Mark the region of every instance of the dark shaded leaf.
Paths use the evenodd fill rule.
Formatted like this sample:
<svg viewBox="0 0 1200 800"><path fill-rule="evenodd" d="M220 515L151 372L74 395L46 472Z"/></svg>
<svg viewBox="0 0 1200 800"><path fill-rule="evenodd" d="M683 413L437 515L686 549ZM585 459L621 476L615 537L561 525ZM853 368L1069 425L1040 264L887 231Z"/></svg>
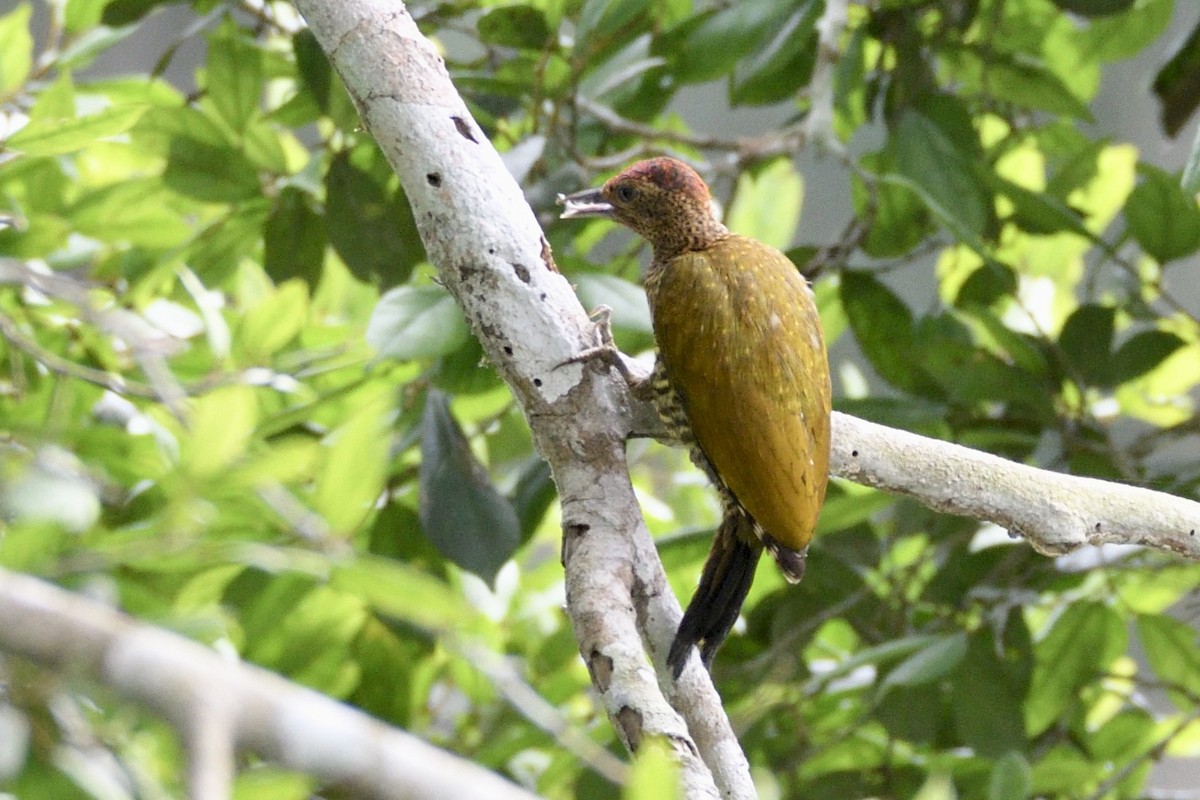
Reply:
<svg viewBox="0 0 1200 800"><path fill-rule="evenodd" d="M240 204L236 211L202 231L194 239L187 256L188 263L204 280L205 284L212 286L219 285L236 271L243 256L255 252L263 236L263 230L270 213L269 201L262 198Z"/></svg>
<svg viewBox="0 0 1200 800"><path fill-rule="evenodd" d="M419 477L421 496L419 516L425 533L445 558L492 584L499 569L513 555L521 540L520 521L510 502L491 484L483 467L475 458L465 437L451 414L447 397L434 389L428 393L422 425L421 458Z"/></svg>
<svg viewBox="0 0 1200 800"><path fill-rule="evenodd" d="M332 78L332 70L328 60L312 32L307 27L294 34L292 41L292 47L300 79L311 94L322 111L327 112Z"/></svg>
<svg viewBox="0 0 1200 800"><path fill-rule="evenodd" d="M1177 181L1166 173L1152 166L1141 164L1139 170L1143 179L1133 190L1126 201L1125 214L1131 232L1141 247L1161 264L1189 255L1200 248L1200 211L1194 198L1183 190Z"/></svg>
<svg viewBox="0 0 1200 800"><path fill-rule="evenodd" d="M956 669L966 656L968 651L968 640L965 633L958 632L940 636L923 648L900 663L885 676L880 686L879 692L885 693L894 687L923 685L939 680Z"/></svg>
<svg viewBox="0 0 1200 800"><path fill-rule="evenodd" d="M493 368L487 363L483 349L477 337L469 335L464 343L454 351L438 358L431 367L429 376L434 385L450 394L459 395L475 394L493 389L500 384L500 379Z"/></svg>
<svg viewBox="0 0 1200 800"><path fill-rule="evenodd" d="M294 187L286 187L280 193L263 229L264 267L273 280L281 282L293 277L303 278L311 287L316 287L321 275L326 245L325 233L321 218L309 194Z"/></svg>
<svg viewBox="0 0 1200 800"><path fill-rule="evenodd" d="M930 230L930 212L919 194L907 186L894 182L874 182L871 186L854 175L851 187L856 210L860 218L869 221L870 226L862 246L865 253L877 258L887 258L901 256L909 252L923 240ZM877 173L887 173L895 170L893 155L887 150L863 158L863 166Z"/></svg>
<svg viewBox="0 0 1200 800"><path fill-rule="evenodd" d="M714 11L688 34L686 41L676 52L673 71L680 82L689 83L708 81L727 74L745 54L756 52L769 43L776 32L785 25L790 13L789 5L773 0L745 0Z"/></svg>
<svg viewBox="0 0 1200 800"><path fill-rule="evenodd" d="M894 386L918 394L927 384L914 357L915 353L914 325L911 311L896 295L874 276L866 272L847 270L841 276L841 300L851 327L864 354L879 375Z"/></svg>
<svg viewBox="0 0 1200 800"><path fill-rule="evenodd" d="M416 263L425 259L425 253L407 200L399 190L390 196L372 176L352 163L350 154L343 152L335 156L325 177L326 197L325 227L330 243L355 276L361 280L379 282L386 288L406 281Z"/></svg>
<svg viewBox="0 0 1200 800"><path fill-rule="evenodd" d="M137 22L158 6L174 3L177 0L110 0L104 7L101 19L105 25L114 26L122 26Z"/></svg>
<svg viewBox="0 0 1200 800"><path fill-rule="evenodd" d="M953 232L965 240L982 236L987 228L990 212L990 195L975 176L970 161L957 144L931 118L910 109L904 113L889 137L889 146L894 156L896 172L922 191L923 198L937 216L947 223Z"/></svg>
<svg viewBox="0 0 1200 800"><path fill-rule="evenodd" d="M1129 9L1133 6L1135 0L1052 0L1056 5L1065 11L1088 17L1101 17L1120 13Z"/></svg>
<svg viewBox="0 0 1200 800"><path fill-rule="evenodd" d="M1113 364L1111 353L1114 331L1115 310L1111 307L1088 304L1079 307L1067 320L1059 336L1059 345L1067 360L1068 375L1079 375L1088 384L1101 387L1112 386Z"/></svg>
<svg viewBox="0 0 1200 800"><path fill-rule="evenodd" d="M971 634L965 657L955 676L951 706L955 727L962 743L970 747L979 755L992 758L1023 749L1025 740L1023 709L1026 687L1012 674L1006 661L1010 658L1028 657L1028 653L998 653L998 643L991 629L986 627Z"/></svg>
<svg viewBox="0 0 1200 800"><path fill-rule="evenodd" d="M1013 203L1012 219L1017 226L1027 232L1041 235L1055 233L1061 231L1068 231L1093 241L1095 236L1085 227L1079 214L1053 196L1043 192L1035 192L1000 177L994 176L998 190Z"/></svg>
<svg viewBox="0 0 1200 800"><path fill-rule="evenodd" d="M545 16L541 10L529 5L509 5L491 9L478 20L477 29L481 41L491 44L515 48L538 49L544 47L551 34Z"/></svg>
<svg viewBox="0 0 1200 800"><path fill-rule="evenodd" d="M1119 385L1147 374L1186 343L1174 333L1158 330L1151 330L1136 334L1121 345L1114 354L1111 378L1113 385Z"/></svg>
<svg viewBox="0 0 1200 800"><path fill-rule="evenodd" d="M1200 22L1156 75L1152 89L1160 102L1160 115L1164 129L1169 136L1177 135L1200 104Z"/></svg>
<svg viewBox="0 0 1200 800"><path fill-rule="evenodd" d="M512 491L510 499L519 519L522 543L526 543L536 530L550 505L557 496L557 490L553 481L549 465L539 456L533 455L519 472L517 482Z"/></svg>
<svg viewBox="0 0 1200 800"><path fill-rule="evenodd" d="M817 37L814 25L820 14L822 4L809 0L800 4L775 32L765 46L736 62L731 79L729 94L732 105L768 104L788 99L809 82L816 56Z"/></svg>
<svg viewBox="0 0 1200 800"><path fill-rule="evenodd" d="M164 176L165 183L178 193L206 202L234 202L252 199L262 194L256 168L242 153L229 146L213 144L188 137L175 137L170 141L168 161Z"/></svg>
<svg viewBox="0 0 1200 800"><path fill-rule="evenodd" d="M933 741L942 722L942 717L945 712L944 692L940 686L930 683L897 686L880 699L875 709L875 716L894 737L910 742L928 743Z"/></svg>

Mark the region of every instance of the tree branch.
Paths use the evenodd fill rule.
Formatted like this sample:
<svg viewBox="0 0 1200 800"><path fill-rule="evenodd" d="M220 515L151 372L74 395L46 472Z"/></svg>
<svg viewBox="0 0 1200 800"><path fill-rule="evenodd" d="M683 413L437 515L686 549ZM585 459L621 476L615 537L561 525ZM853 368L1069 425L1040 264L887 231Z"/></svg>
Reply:
<svg viewBox="0 0 1200 800"><path fill-rule="evenodd" d="M372 0L344 3L298 0L297 4L355 100L363 120L400 177L426 247L447 288L458 299L488 355L523 407L539 451L552 467L563 508L567 605L582 653L607 712L628 747L635 751L642 737L656 733L674 744L689 796L712 796L714 782L724 797L754 796L746 764L707 676L693 666L679 684L660 688L645 665L643 643L658 666L679 620L679 606L670 592L633 496L624 459L624 437L648 425L619 376L596 365L561 364L594 341L585 313L557 269L532 211L455 90L439 56L398 1ZM1197 557L1200 505L1156 492L1045 472L956 446L837 414L834 429L834 473L885 490L909 494L938 510L995 521L1025 536L1042 552L1059 553L1088 542L1134 541ZM687 730L664 700L664 690L687 722Z"/></svg>
<svg viewBox="0 0 1200 800"><path fill-rule="evenodd" d="M189 796L202 800L229 797L233 745L248 748L289 768L310 774L362 797L383 800L472 798L532 800L532 795L466 759L455 756L314 691L297 686L272 673L250 665L228 661L210 649L175 634L134 621L117 612L36 579L0 569L0 648L45 666L67 670L80 670L165 717L181 732L189 754Z"/></svg>
<svg viewBox="0 0 1200 800"><path fill-rule="evenodd" d="M1034 468L972 449L871 423L848 415L834 413L830 471L844 478L885 491L910 495L934 510L991 521L1027 539L1034 548L1046 555L1060 555L1086 544L1122 543L1146 545L1200 560L1200 503L1148 489Z"/></svg>
<svg viewBox="0 0 1200 800"><path fill-rule="evenodd" d="M558 273L545 238L520 189L458 95L434 46L424 38L401 3L391 0L298 0L297 5L354 99L364 123L399 176L429 256L478 335L488 357L509 384L528 419L537 448L552 468L562 505L567 604L583 656L605 709L625 744L634 752L646 736L658 737L672 745L682 767L681 780L687 797L754 798L748 766L707 675L695 666L678 686L668 681L665 692L676 693L674 709L646 660L646 649L660 666L682 612L669 589L630 483L623 448L631 426L628 392L624 380L594 364L562 364L595 341L594 330L567 281Z"/></svg>

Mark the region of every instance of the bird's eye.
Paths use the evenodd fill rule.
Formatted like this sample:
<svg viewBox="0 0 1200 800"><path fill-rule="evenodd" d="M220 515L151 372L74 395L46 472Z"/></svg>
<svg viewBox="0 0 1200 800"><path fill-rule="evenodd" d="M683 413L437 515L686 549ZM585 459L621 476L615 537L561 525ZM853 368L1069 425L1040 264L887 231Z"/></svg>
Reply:
<svg viewBox="0 0 1200 800"><path fill-rule="evenodd" d="M637 195L637 190L633 187L623 183L615 188L615 196L619 201L627 203L632 201Z"/></svg>

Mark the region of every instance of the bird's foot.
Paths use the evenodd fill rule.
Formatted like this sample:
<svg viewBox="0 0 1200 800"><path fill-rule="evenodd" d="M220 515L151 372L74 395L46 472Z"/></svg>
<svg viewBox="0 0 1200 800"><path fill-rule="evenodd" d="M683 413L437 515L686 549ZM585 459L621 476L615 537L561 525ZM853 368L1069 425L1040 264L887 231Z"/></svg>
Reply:
<svg viewBox="0 0 1200 800"><path fill-rule="evenodd" d="M617 370L632 389L646 382L644 378L636 375L630 370L613 339L611 327L612 308L606 305L598 305L589 315L599 344L588 348L560 363L559 367L575 363L585 363L596 359Z"/></svg>

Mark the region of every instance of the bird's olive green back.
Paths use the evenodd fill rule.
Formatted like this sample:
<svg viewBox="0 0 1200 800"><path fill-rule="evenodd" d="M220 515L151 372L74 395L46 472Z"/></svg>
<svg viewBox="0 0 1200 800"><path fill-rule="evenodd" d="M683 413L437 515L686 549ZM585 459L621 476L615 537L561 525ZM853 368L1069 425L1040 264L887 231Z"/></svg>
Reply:
<svg viewBox="0 0 1200 800"><path fill-rule="evenodd" d="M730 236L703 250L685 253L655 267L647 282L658 349L669 380L682 397L696 439L726 486L779 544L798 551L810 542L827 484L831 392L826 351L812 292L794 266L780 251L744 237Z"/></svg>

